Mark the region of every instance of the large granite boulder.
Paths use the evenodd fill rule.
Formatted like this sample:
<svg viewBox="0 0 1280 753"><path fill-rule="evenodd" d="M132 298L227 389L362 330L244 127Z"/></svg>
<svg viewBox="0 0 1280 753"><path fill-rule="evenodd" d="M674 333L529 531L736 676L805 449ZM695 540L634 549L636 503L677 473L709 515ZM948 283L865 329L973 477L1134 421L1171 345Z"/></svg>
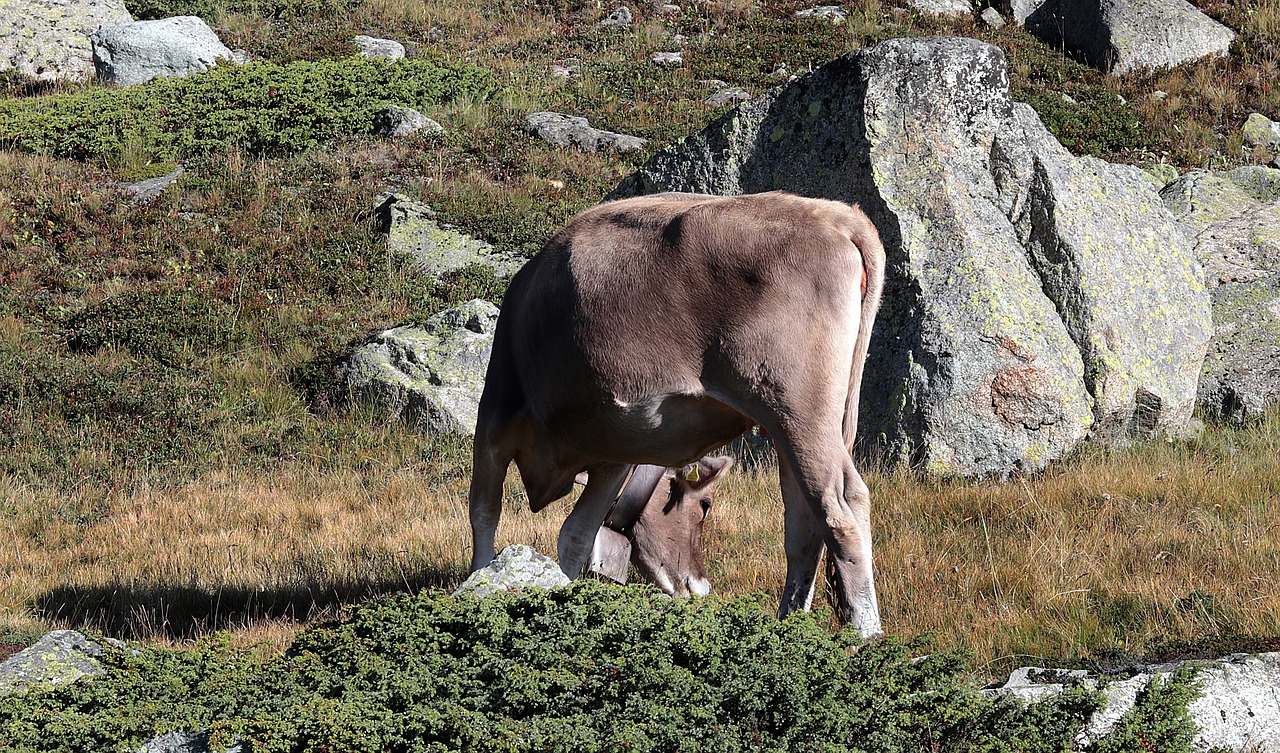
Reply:
<svg viewBox="0 0 1280 753"><path fill-rule="evenodd" d="M1280 170L1260 167L1246 167L1224 172L1192 171L1166 186L1160 194L1188 236L1193 238L1195 252L1204 267L1206 282L1212 292L1214 334L1199 385L1198 404L1206 417L1238 423L1253 419L1280 400L1280 190Z"/></svg>
<svg viewBox="0 0 1280 753"><path fill-rule="evenodd" d="M104 26L92 35L93 61L100 81L122 87L137 85L158 77L178 77L208 70L220 60L234 60L237 56L224 45L202 19L192 16L180 16L160 20L140 21Z"/></svg>
<svg viewBox="0 0 1280 753"><path fill-rule="evenodd" d="M103 653L103 647L75 630L58 630L47 633L36 643L0 663L0 695L16 692L31 686L54 686L72 682L81 678L101 675L105 671L99 659Z"/></svg>
<svg viewBox="0 0 1280 753"><path fill-rule="evenodd" d="M0 70L12 70L39 80L85 80L94 74L93 53L89 35L101 26L132 22L132 17L121 0L8 0L0 3Z"/></svg>
<svg viewBox="0 0 1280 753"><path fill-rule="evenodd" d="M1141 68L1169 67L1208 56L1227 54L1236 33L1206 15L1185 0L1047 0L1030 9L1023 7L1023 16L1014 15L1032 33L1051 44L1060 45L1083 56L1090 64L1106 72L1125 73Z"/></svg>
<svg viewBox="0 0 1280 753"><path fill-rule="evenodd" d="M420 273L429 278L439 280L445 273L478 263L491 269L497 276L508 277L521 267L525 259L500 251L485 241L472 237L454 226L438 220L435 211L429 206L402 194L390 193L383 195L374 213L380 229L387 234L387 243L390 251L412 257Z"/></svg>
<svg viewBox="0 0 1280 753"><path fill-rule="evenodd" d="M483 300L474 300L428 318L423 324L398 327L378 333L357 349L338 368L336 382L328 402L340 405L358 403L372 406L429 434L473 435L499 308Z"/></svg>
<svg viewBox="0 0 1280 753"><path fill-rule="evenodd" d="M879 228L889 256L885 298L878 318L862 392L861 444L940 475L985 475L1037 468L1072 451L1097 424L1098 435L1113 440L1186 432L1210 325L1208 299L1187 242L1139 172L1072 156L1050 136L1030 109L1011 102L1004 56L999 49L968 38L893 40L848 54L793 82L737 108L701 131L659 153L615 190L615 197L669 190L729 194L776 190L859 203Z"/></svg>

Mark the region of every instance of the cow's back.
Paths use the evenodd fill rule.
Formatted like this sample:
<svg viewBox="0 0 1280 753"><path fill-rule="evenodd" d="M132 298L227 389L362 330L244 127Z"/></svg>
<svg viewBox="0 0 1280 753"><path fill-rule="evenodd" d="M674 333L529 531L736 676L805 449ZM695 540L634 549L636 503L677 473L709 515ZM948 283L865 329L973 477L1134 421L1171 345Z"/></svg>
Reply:
<svg viewBox="0 0 1280 753"><path fill-rule="evenodd" d="M523 402L535 421L560 439L584 423L627 430L625 410L661 396L701 397L732 369L752 368L762 349L792 349L799 355L827 346L834 330L844 331L857 305L861 258L852 240L864 231L865 215L844 204L775 193L736 197L666 194L611 202L586 211L566 227L511 282L497 336L509 347Z"/></svg>

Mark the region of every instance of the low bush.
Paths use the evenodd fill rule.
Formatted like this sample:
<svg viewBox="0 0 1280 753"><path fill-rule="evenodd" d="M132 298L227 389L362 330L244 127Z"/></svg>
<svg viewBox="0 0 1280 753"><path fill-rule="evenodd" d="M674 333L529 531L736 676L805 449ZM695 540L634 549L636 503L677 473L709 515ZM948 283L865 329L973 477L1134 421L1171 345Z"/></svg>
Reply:
<svg viewBox="0 0 1280 753"><path fill-rule="evenodd" d="M0 101L0 147L102 162L113 160L126 150L141 150L156 161L182 159L237 147L253 155L284 154L307 150L346 137L366 135L372 131L374 112L389 104L419 107L448 102L459 96L484 97L494 88L489 73L469 64L420 59L391 62L354 57L278 64L221 65L199 75L161 79L126 89L97 89L79 93Z"/></svg>
<svg viewBox="0 0 1280 753"><path fill-rule="evenodd" d="M214 746L241 739L253 751L724 751L1071 751L1071 736L1100 702L1100 695L1077 687L1058 697L1023 707L1010 698L988 698L972 688L963 656L947 651L919 657L926 645L886 640L861 646L850 630L832 634L811 614L774 620L758 598L671 600L649 587L618 587L582 581L569 589L457 599L434 592L386 597L348 610L343 620L303 632L285 656L268 660L213 638L190 650L107 650L108 674L100 679L0 698L0 747L25 753L71 749L132 750L153 735L169 730L210 730ZM1175 683L1148 694L1182 702L1149 704L1123 724L1124 740L1143 739L1143 729L1184 729L1187 692Z"/></svg>
<svg viewBox="0 0 1280 753"><path fill-rule="evenodd" d="M348 11L361 5L364 0L129 0L125 4L132 15L138 20L161 19L182 15L199 16L210 22L227 13L244 13L271 18L292 19L322 16Z"/></svg>

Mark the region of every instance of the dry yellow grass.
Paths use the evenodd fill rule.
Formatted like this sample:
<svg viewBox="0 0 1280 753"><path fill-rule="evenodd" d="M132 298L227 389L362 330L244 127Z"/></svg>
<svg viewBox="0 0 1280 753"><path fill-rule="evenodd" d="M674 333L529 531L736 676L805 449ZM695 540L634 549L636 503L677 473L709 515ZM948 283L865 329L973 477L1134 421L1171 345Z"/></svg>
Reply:
<svg viewBox="0 0 1280 753"><path fill-rule="evenodd" d="M922 482L906 473L868 474L873 489L877 579L889 632L905 637L933 630L941 646L970 646L982 662L1002 665L1037 657L1061 657L1114 648L1138 652L1153 641L1234 634L1277 635L1280 627L1280 419L1249 432L1217 434L1199 443L1090 454L1039 478L1001 483ZM26 630L44 623L84 625L161 642L187 638L215 628L237 629L244 640L284 645L299 621L333 613L337 604L387 590L453 586L463 578L469 550L465 467L430 474L402 460L384 462L372 455L351 468L322 472L323 464L296 462L268 472L224 471L172 489L146 486L95 497L89 489L61 497L0 478L0 539L14 544L0 550L0 625ZM723 483L707 532L708 563L719 594L780 593L783 578L782 515L774 470L754 475L735 473ZM528 512L513 474L498 545L520 541L551 553L567 502L536 516Z"/></svg>

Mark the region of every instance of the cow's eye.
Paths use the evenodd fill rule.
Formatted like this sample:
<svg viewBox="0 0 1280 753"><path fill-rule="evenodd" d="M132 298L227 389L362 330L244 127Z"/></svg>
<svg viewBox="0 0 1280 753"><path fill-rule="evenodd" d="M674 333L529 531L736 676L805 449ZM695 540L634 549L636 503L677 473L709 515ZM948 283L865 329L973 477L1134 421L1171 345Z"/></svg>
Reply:
<svg viewBox="0 0 1280 753"><path fill-rule="evenodd" d="M707 498L702 498L700 502L704 518L708 515L711 508L711 500Z"/></svg>

